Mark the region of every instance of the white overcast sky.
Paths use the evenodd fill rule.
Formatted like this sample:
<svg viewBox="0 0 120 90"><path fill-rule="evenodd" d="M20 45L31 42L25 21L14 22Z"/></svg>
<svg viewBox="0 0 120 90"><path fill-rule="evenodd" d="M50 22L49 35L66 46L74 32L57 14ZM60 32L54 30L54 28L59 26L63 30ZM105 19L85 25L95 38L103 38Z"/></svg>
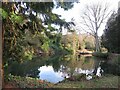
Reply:
<svg viewBox="0 0 120 90"><path fill-rule="evenodd" d="M117 11L118 7L118 3L120 0L80 0L80 3L75 3L73 8L68 10L69 11L65 11L61 8L55 9L53 9L53 13L55 13L63 16L61 18L67 19L65 20L67 21L71 21L71 17L72 19L73 17L78 24L79 25L80 25L79 22L80 19L79 19L82 14L83 9L84 11L84 7L86 4L100 2L107 3L105 2L109 3L110 9L113 10ZM101 31L100 29L98 33L99 35L100 36L101 36L103 32L104 26L106 25L102 26Z"/></svg>

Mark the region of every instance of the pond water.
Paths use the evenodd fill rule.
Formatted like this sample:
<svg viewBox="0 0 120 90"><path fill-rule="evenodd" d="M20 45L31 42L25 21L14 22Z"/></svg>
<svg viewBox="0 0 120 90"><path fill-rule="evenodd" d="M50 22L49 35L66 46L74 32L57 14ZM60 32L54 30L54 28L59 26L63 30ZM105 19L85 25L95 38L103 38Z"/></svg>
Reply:
<svg viewBox="0 0 120 90"><path fill-rule="evenodd" d="M52 62L53 60L52 64L48 65L44 65L39 68L38 70L40 71L39 75L38 75L40 79L48 81L53 83L57 83L63 80L65 79L63 78L68 78L74 75L83 74L87 75L86 76L87 81L88 80L92 79L92 75L94 74L95 70L96 70L95 76L96 75L100 77L103 71L101 68L100 63L105 61L101 60L103 59L99 60L95 60L95 58L90 55L79 55L81 56L73 55L67 55L65 56L59 57L51 59ZM56 62L57 59L60 62Z"/></svg>
<svg viewBox="0 0 120 90"><path fill-rule="evenodd" d="M100 58L96 58L91 55L61 55L53 55L55 56L47 57L36 57L32 59L34 60L23 62L25 63L18 64L20 63L15 62L7 69L11 74L21 76L27 76L36 78L40 78L40 79L48 81L48 82L57 83L61 81L74 75L83 74L87 75L86 76L87 81L88 80L92 79L93 74L94 75L97 75L99 78L104 73L104 69L102 67L102 63L104 63L104 59Z"/></svg>

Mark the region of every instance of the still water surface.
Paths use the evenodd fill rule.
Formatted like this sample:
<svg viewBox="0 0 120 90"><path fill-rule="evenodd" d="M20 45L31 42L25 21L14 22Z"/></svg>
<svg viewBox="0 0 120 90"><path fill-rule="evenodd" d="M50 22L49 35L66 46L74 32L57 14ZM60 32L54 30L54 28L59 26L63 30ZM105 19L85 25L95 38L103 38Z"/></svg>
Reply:
<svg viewBox="0 0 120 90"><path fill-rule="evenodd" d="M56 56L46 57L36 57L32 59L34 60L24 62L20 64L16 62L10 66L8 72L9 70L11 74L21 76L27 76L36 78L40 78L40 79L48 81L48 82L57 83L61 81L74 75L83 74L87 75L86 76L87 81L88 80L92 79L92 75L96 75L100 77L104 71L101 65L101 63L104 63L104 60L99 58L96 58L90 55L65 55L59 56L61 55L54 55Z"/></svg>
<svg viewBox="0 0 120 90"><path fill-rule="evenodd" d="M102 72L104 71L101 68L100 63L104 61L102 59L100 60L96 60L96 58L95 58L90 55L85 55L77 56L71 55L67 55L65 56L59 57L51 59L52 62L53 60L52 64L48 65L44 64L46 65L41 66L38 70L40 71L39 75L38 75L40 79L48 81L54 83L58 83L60 81L64 80L64 78L68 78L74 75L80 74L84 74L86 75L86 79L88 80L92 79L92 76L94 73L95 72L95 76L96 75L100 77ZM56 62L55 64L55 60L59 60L59 63ZM96 73L95 71L96 70Z"/></svg>

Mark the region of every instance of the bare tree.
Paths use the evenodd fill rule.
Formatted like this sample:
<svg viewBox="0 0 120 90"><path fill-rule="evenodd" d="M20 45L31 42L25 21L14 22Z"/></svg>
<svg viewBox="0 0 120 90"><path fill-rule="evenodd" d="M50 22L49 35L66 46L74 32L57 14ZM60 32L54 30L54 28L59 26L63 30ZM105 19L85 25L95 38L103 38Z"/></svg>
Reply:
<svg viewBox="0 0 120 90"><path fill-rule="evenodd" d="M111 13L111 10L110 12L109 7L107 3L104 4L100 3L96 3L94 4L86 5L85 9L81 17L82 21L81 20L82 25L80 26L84 31L88 32L92 35L94 36L95 40L96 53L98 51L100 51L100 47L98 33L98 29L99 31L101 27L107 19Z"/></svg>

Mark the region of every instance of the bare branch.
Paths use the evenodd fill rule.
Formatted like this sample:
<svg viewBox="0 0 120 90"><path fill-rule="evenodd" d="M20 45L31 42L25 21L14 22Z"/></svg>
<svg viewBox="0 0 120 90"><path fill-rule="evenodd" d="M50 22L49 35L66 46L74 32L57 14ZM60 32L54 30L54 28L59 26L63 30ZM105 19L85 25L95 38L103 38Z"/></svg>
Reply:
<svg viewBox="0 0 120 90"><path fill-rule="evenodd" d="M80 26L81 29L85 31L83 32L85 32L93 36L95 35L95 31L94 34L92 31L92 33L87 31L87 29L84 29L84 28Z"/></svg>
<svg viewBox="0 0 120 90"><path fill-rule="evenodd" d="M85 13L83 14L86 15L88 17L88 21L89 20L93 30L95 29L93 23L95 22L91 19L90 15L89 15Z"/></svg>
<svg viewBox="0 0 120 90"><path fill-rule="evenodd" d="M97 51L99 51L99 46L98 31L101 26L102 26L103 22L107 20L108 17L111 13L111 11L109 11L109 7L108 4L97 3L97 4L86 5L86 6L85 10L86 9L83 13L83 16L81 16L82 20L83 20L82 25L84 25L84 26L88 28L86 29L85 27L85 29L81 27L84 31L88 33L93 35L95 38L95 40L96 44L95 42L96 50ZM90 31L92 32L88 32L87 29Z"/></svg>
<svg viewBox="0 0 120 90"><path fill-rule="evenodd" d="M111 13L111 12L112 11L108 12L108 7L109 9L107 2L104 6L100 3L96 4L90 5L86 5L86 10L87 11L83 12L83 16L82 17L83 21L82 24L85 25L86 23L86 25L90 30L91 31L95 31L97 34L99 27L100 29L101 25L107 18Z"/></svg>
<svg viewBox="0 0 120 90"><path fill-rule="evenodd" d="M92 32L92 29L88 23L87 22L85 18L83 16L82 18L84 22L83 24L86 25Z"/></svg>

